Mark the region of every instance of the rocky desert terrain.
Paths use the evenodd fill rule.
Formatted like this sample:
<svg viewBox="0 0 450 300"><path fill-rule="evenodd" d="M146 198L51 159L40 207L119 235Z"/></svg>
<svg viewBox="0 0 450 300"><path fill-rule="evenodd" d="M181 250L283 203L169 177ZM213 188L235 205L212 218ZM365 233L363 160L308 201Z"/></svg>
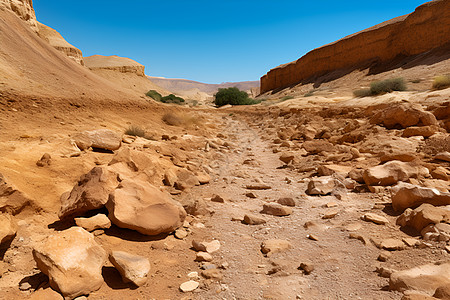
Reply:
<svg viewBox="0 0 450 300"><path fill-rule="evenodd" d="M181 106L158 103L143 95L150 88L165 94L173 92L147 79L142 65L128 58L98 56L86 57L55 30L37 22L31 0L0 0L0 299L312 299L392 299L415 300L450 299L450 89L431 89L434 76L450 73L448 38L450 30L449 0L429 2L410 15L380 25L342 40L310 53L294 65L300 71L305 61L321 61L316 73L298 77L273 75L293 67L279 67L261 79L261 104L243 107ZM418 32L427 32L427 23L436 21L430 14L439 18L441 35L423 34L421 39L431 38L426 50L414 40L398 51L405 55L394 62L390 56L371 67L360 67L386 51L381 41L392 36L410 35L403 23L410 22ZM356 99L350 92L375 80L404 76L409 90ZM360 48L359 39L373 41L372 57L350 56L355 59L326 71L327 59L335 60L326 47L335 47L345 52Z"/></svg>

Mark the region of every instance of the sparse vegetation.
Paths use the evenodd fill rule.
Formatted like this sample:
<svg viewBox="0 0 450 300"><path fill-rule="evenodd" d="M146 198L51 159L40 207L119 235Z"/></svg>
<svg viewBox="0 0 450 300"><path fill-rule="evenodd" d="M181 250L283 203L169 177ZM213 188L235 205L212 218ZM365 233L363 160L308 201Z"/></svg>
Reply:
<svg viewBox="0 0 450 300"><path fill-rule="evenodd" d="M233 105L250 105L257 104L261 102L260 100L251 99L245 91L241 91L237 88L236 87L233 87L229 88L220 88L218 92L216 93L214 102L218 107L223 106L228 104Z"/></svg>
<svg viewBox="0 0 450 300"><path fill-rule="evenodd" d="M438 89L436 90L443 89L450 87L450 75L442 75L434 78L433 85L432 84L433 89Z"/></svg>
<svg viewBox="0 0 450 300"><path fill-rule="evenodd" d="M369 89L365 89L355 90L353 93L355 97L363 97L379 95L396 91L405 91L407 88L406 84L403 78L395 78L391 79L387 79L385 80L372 82Z"/></svg>
<svg viewBox="0 0 450 300"><path fill-rule="evenodd" d="M138 126L132 125L125 130L125 134L132 136L143 137L145 138L146 137L146 133L144 129Z"/></svg>
<svg viewBox="0 0 450 300"><path fill-rule="evenodd" d="M304 97L310 97L314 95L315 90L311 90L305 94L304 93Z"/></svg>
<svg viewBox="0 0 450 300"><path fill-rule="evenodd" d="M287 100L294 99L294 97L292 96L285 96L281 98L281 101L286 101Z"/></svg>
<svg viewBox="0 0 450 300"><path fill-rule="evenodd" d="M161 101L162 95L155 90L149 90L146 94L146 96L150 97L155 100L157 101Z"/></svg>
<svg viewBox="0 0 450 300"><path fill-rule="evenodd" d="M186 101L182 98L174 95L175 94L171 94L167 96L161 98L160 101L164 103L168 103L181 104L185 102Z"/></svg>
<svg viewBox="0 0 450 300"><path fill-rule="evenodd" d="M190 127L194 125L200 125L204 122L203 118L198 116L198 115L189 114L185 114L170 112L163 114L162 120L168 125L173 126L177 126Z"/></svg>

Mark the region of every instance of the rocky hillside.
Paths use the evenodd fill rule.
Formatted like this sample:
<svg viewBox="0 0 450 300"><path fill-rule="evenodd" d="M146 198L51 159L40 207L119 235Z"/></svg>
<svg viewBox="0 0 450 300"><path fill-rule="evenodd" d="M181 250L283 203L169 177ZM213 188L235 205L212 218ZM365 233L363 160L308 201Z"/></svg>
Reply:
<svg viewBox="0 0 450 300"><path fill-rule="evenodd" d="M38 24L36 20L35 12L32 4L32 0L0 0L0 9L5 10L9 10L13 12L23 20L27 22L32 30L36 32L38 31Z"/></svg>
<svg viewBox="0 0 450 300"><path fill-rule="evenodd" d="M115 56L111 56L93 55L94 56L85 57L85 64L89 69L94 70L102 69L103 70L110 70L117 71L123 73L132 73L144 77L145 75L145 66L142 65L131 59L122 57Z"/></svg>
<svg viewBox="0 0 450 300"><path fill-rule="evenodd" d="M297 61L274 68L261 78L261 93L278 90L298 84L314 82L321 76L336 72L336 78L355 70L383 66L378 71L389 69L399 60L440 48L444 49L443 53L448 53L450 48L449 42L450 30L450 1L444 0L436 0L425 4L419 7L411 14L390 20L363 31L346 37L338 41L314 50L308 53Z"/></svg>

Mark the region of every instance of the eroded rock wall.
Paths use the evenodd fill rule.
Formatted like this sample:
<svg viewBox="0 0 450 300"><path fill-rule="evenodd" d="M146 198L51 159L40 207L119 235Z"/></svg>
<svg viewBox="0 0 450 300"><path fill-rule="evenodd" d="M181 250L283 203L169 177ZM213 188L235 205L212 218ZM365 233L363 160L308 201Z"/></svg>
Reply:
<svg viewBox="0 0 450 300"><path fill-rule="evenodd" d="M0 0L0 9L7 9L11 10L22 19L29 23L30 27L36 32L38 31L38 27L36 19L35 12L33 8L32 0Z"/></svg>
<svg viewBox="0 0 450 300"><path fill-rule="evenodd" d="M411 14L393 19L314 50L308 53L296 61L276 67L261 78L261 93L284 88L297 84L309 79L323 75L336 70L356 68L372 62L387 62L399 56L405 57L419 54L448 44L450 35L450 0L436 0L421 5Z"/></svg>
<svg viewBox="0 0 450 300"><path fill-rule="evenodd" d="M131 73L135 74L139 76L145 77L145 66L142 65L131 59L122 57L115 56L111 56L94 55L84 58L85 64L89 69L94 70L109 70L116 71L122 73Z"/></svg>

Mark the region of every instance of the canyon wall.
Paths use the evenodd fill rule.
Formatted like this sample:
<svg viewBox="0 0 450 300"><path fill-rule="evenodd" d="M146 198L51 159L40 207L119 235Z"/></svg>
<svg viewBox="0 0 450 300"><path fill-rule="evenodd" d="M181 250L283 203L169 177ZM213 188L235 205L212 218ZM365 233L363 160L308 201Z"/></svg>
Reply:
<svg viewBox="0 0 450 300"><path fill-rule="evenodd" d="M450 41L450 0L436 0L421 5L411 14L393 19L352 35L346 37L340 40L313 50L296 61L276 67L261 78L261 93L286 88L307 81L311 82L318 77L337 70L344 69L351 70L372 63L388 62L398 57L406 57L423 53L442 46L448 45Z"/></svg>
<svg viewBox="0 0 450 300"><path fill-rule="evenodd" d="M12 11L23 20L27 22L30 26L33 31L38 32L38 25L37 23L34 8L33 10L32 0L0 0L0 9L7 9Z"/></svg>

